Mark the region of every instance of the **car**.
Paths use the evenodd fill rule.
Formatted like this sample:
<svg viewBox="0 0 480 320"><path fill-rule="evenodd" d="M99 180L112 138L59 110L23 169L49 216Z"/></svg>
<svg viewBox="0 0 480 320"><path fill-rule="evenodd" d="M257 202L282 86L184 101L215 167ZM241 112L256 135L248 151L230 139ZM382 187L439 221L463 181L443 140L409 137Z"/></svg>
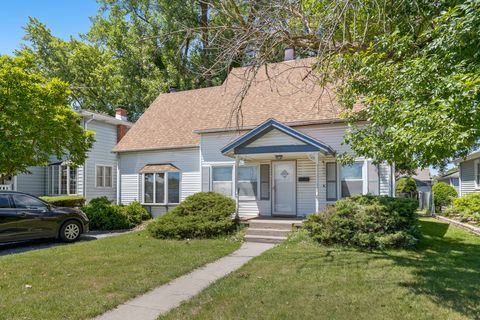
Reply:
<svg viewBox="0 0 480 320"><path fill-rule="evenodd" d="M65 242L73 242L79 239L82 233L88 232L89 221L86 215L81 210L74 208L66 208L53 206L32 195L24 193L12 191L0 191L0 243L15 242L47 238L53 238L61 240Z"/></svg>

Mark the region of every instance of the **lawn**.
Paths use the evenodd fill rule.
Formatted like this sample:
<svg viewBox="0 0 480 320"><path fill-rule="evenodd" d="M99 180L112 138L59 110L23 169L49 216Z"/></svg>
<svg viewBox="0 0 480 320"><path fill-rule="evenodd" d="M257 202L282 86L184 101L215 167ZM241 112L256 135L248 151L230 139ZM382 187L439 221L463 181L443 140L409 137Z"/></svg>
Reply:
<svg viewBox="0 0 480 320"><path fill-rule="evenodd" d="M459 229L433 219L422 219L421 226L424 237L415 251L364 252L352 249L326 247L310 243L300 235L254 259L238 271L209 287L198 296L160 319L446 319L480 319L480 238Z"/></svg>
<svg viewBox="0 0 480 320"><path fill-rule="evenodd" d="M52 248L31 252L0 257L0 319L85 319L102 313L129 299L227 254L238 248L240 242L228 239L180 241L154 240L145 231L99 240Z"/></svg>

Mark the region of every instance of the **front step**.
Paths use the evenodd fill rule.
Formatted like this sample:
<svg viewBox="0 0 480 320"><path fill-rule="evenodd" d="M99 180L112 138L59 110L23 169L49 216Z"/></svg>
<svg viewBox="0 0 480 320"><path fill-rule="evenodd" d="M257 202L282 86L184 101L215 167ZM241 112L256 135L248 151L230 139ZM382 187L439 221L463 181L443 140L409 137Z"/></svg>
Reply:
<svg viewBox="0 0 480 320"><path fill-rule="evenodd" d="M246 235L245 237L245 241L250 242L270 243L279 243L287 239L287 237L272 236L254 235Z"/></svg>
<svg viewBox="0 0 480 320"><path fill-rule="evenodd" d="M246 232L245 241L251 242L274 243L279 243L287 239L288 235L294 227L300 226L303 222L300 220L293 220L257 219L253 219L248 221L249 226Z"/></svg>
<svg viewBox="0 0 480 320"><path fill-rule="evenodd" d="M255 235L268 236L283 237L287 237L289 233L292 230L282 229L272 229L264 228L266 229L260 228L253 228L249 227L246 232L246 235Z"/></svg>

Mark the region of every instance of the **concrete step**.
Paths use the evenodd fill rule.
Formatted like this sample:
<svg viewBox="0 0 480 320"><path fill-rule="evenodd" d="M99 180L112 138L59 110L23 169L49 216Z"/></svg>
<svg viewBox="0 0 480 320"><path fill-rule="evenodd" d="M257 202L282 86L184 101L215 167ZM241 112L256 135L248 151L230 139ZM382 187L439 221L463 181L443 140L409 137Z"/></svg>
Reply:
<svg viewBox="0 0 480 320"><path fill-rule="evenodd" d="M270 243L279 243L287 239L287 237L272 236L252 235L246 235L245 237L245 241L247 242L251 242Z"/></svg>
<svg viewBox="0 0 480 320"><path fill-rule="evenodd" d="M292 230L293 224L290 222L279 221L267 220L250 220L249 222L249 226L250 228L259 229L267 229L286 230Z"/></svg>
<svg viewBox="0 0 480 320"><path fill-rule="evenodd" d="M288 235L291 230L282 229L278 229L258 228L253 228L249 227L246 232L246 235L252 235L269 236L273 236L284 237L288 236Z"/></svg>

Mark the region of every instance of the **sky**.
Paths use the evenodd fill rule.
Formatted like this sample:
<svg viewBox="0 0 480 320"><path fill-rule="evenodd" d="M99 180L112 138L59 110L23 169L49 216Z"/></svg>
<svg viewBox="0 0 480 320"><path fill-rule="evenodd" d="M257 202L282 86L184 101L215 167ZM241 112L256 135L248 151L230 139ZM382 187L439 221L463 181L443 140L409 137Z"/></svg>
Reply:
<svg viewBox="0 0 480 320"><path fill-rule="evenodd" d="M95 0L0 0L0 54L12 54L14 50L19 48L24 34L22 27L27 23L29 16L35 17L44 24L52 31L53 35L65 39L69 39L71 35L76 36L80 33L84 33L88 31L91 25L89 17L94 16L97 11L98 5Z"/></svg>

